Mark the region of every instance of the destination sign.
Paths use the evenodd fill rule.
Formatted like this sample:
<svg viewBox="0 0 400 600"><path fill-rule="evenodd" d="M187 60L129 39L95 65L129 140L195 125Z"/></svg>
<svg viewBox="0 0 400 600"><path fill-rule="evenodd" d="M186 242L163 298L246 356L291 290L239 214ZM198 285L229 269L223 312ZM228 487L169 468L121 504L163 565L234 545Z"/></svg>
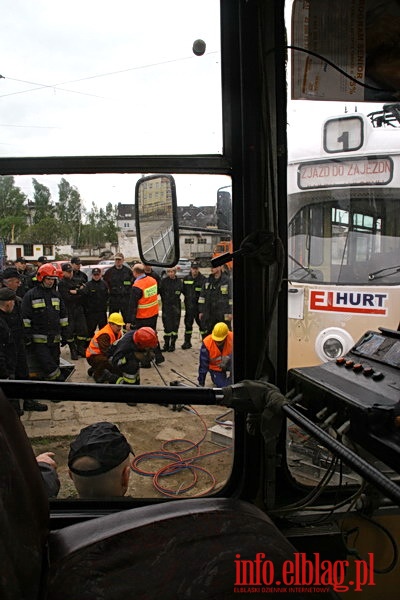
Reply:
<svg viewBox="0 0 400 600"><path fill-rule="evenodd" d="M371 157L367 158L336 160L313 163L304 163L299 166L298 173L298 185L300 189L308 189L324 187L330 187L360 185L386 185L392 180L393 174L393 163L391 158L387 157Z"/></svg>

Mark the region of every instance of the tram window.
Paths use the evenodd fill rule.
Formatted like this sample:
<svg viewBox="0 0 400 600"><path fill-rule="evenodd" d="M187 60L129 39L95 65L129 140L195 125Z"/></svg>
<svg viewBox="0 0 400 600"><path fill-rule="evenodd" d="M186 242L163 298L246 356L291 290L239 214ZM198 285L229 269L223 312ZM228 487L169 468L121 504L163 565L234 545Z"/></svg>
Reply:
<svg viewBox="0 0 400 600"><path fill-rule="evenodd" d="M196 463L204 469L195 472L196 484L185 493L184 488L194 475L188 470L162 479L161 486L183 498L207 492L211 495L222 488L228 480L232 469L234 432L232 424L234 420L233 413L219 406L196 406L194 410L172 405L166 406L143 404L132 406L110 402L103 403L75 402L72 397L68 402L48 403L48 411L39 414L26 411L21 418L37 456L46 450L55 452L61 484L58 500L77 499L77 493L68 475L67 460L70 443L82 427L99 420L115 422L127 438L137 456L144 455L143 461L130 475L127 495L136 498L164 498L165 494L145 472L151 470L156 473L165 466L168 452L182 452L184 458L199 454L208 454L205 459L196 459ZM44 218L40 219L39 203L31 225L25 222L22 230L16 225L23 221L15 216L14 234L17 238L34 236L38 228L45 228L47 239L52 239L55 244L49 246L57 255L48 252L48 258L67 259L76 254L81 255L81 268L91 280L93 267L102 251L112 256L118 250L123 252L127 264L131 265L139 259L134 219L134 199L136 182L141 179L140 174L118 174L105 173L90 175L81 174L20 176L12 177L11 196L22 197L33 203L37 189L49 200L44 211ZM185 225L180 234L181 257L190 265L190 260L210 258L219 236L210 232L209 225L217 222L216 204L219 188L230 186L231 178L220 175L175 175L178 209L178 216ZM199 357L202 340L199 326L193 322L190 348L180 348L186 339L184 296L180 295L182 309L175 352L164 352L165 362L160 368L140 369L140 382L142 386L168 386L173 382L191 387L198 385ZM84 357L73 362L68 344L61 349L62 367L66 373L74 369L66 383L96 383L88 373L89 365ZM48 218L60 204L60 181L63 189L71 192L63 218ZM163 308L160 300L157 326L159 341L164 343ZM72 218L72 207L78 198L81 211L79 221ZM34 358L30 356L30 372L32 376L40 378ZM209 263L204 262L199 271L205 278L210 274ZM185 242L195 240L202 226L207 234L200 238L201 244ZM207 372L204 387L214 387L211 377ZM180 282L189 275L189 269L178 272ZM104 273L115 264L112 259L110 264L100 265ZM122 199L126 202L106 203L110 198ZM89 312L93 298L83 304ZM84 259L91 250L97 257ZM150 452L160 453L155 460L151 458ZM195 235L190 237L190 227L194 227ZM3 179L0 175L0 201ZM155 268L156 272L162 276L162 269ZM122 227L128 222L129 228ZM146 222L148 228L153 224Z"/></svg>
<svg viewBox="0 0 400 600"><path fill-rule="evenodd" d="M111 3L105 0L71 0L64 2L22 0L16 3L6 2L2 7L2 33L0 39L0 54L9 58L1 71L0 88L3 120L0 149L1 156L41 156L222 154L222 135L220 33L219 3L212 0L171 0L167 2L120 0ZM199 37L199 31L205 42L205 53L197 57L192 50L193 42Z"/></svg>

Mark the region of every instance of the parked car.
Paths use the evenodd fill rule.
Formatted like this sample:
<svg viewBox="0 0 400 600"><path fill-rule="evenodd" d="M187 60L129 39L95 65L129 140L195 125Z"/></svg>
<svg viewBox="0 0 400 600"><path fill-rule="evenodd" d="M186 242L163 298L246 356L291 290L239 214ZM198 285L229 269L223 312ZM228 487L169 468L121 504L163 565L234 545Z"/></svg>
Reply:
<svg viewBox="0 0 400 600"><path fill-rule="evenodd" d="M179 278L183 278L189 275L190 274L191 264L191 260L190 260L186 258L181 258L175 266L176 266L177 272L177 277Z"/></svg>

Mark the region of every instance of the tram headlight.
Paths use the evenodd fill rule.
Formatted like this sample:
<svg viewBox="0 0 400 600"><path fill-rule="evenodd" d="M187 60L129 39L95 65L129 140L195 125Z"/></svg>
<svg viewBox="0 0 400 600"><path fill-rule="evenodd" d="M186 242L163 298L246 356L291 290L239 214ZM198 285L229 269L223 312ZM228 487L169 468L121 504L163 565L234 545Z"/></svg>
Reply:
<svg viewBox="0 0 400 600"><path fill-rule="evenodd" d="M330 327L320 332L316 338L315 347L316 353L322 362L326 362L334 360L347 353L354 344L354 341L351 335L346 331L340 328Z"/></svg>
<svg viewBox="0 0 400 600"><path fill-rule="evenodd" d="M343 354L343 346L339 339L331 337L327 339L323 344L323 351L326 356L330 359L335 359L339 357Z"/></svg>

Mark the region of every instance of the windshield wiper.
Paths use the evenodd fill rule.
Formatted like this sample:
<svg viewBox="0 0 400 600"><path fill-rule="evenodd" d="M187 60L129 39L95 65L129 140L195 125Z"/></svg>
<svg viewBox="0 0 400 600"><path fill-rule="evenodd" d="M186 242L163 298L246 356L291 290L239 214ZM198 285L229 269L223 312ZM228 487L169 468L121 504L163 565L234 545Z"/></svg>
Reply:
<svg viewBox="0 0 400 600"><path fill-rule="evenodd" d="M374 280L393 275L400 272L400 265L395 265L397 266L387 267L368 274L368 279L370 280ZM390 271L392 270L392 272L388 273L385 272Z"/></svg>
<svg viewBox="0 0 400 600"><path fill-rule="evenodd" d="M317 279L317 275L315 274L314 270L302 264L293 257L294 256L288 255L291 260L301 268L305 270L313 279ZM291 275L292 277L293 275L297 270L296 268L289 276L289 280Z"/></svg>

